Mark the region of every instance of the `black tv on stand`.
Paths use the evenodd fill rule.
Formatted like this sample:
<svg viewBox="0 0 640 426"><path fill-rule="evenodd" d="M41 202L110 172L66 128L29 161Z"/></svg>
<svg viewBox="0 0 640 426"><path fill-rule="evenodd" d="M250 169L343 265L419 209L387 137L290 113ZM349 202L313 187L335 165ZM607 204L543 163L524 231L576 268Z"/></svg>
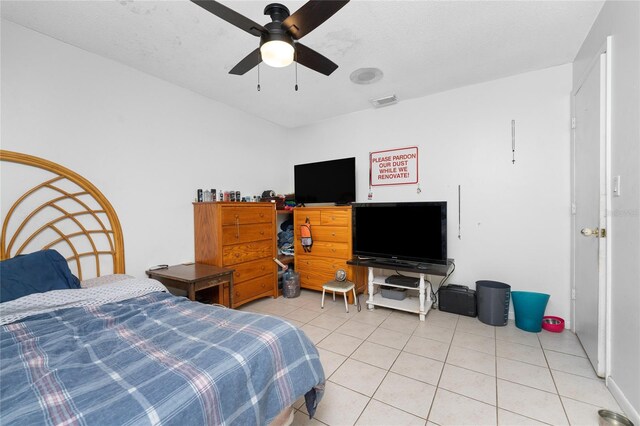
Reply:
<svg viewBox="0 0 640 426"><path fill-rule="evenodd" d="M338 205L346 205L356 200L356 161L354 157L326 161L294 165L294 187L296 204L301 205L319 203L334 203Z"/></svg>
<svg viewBox="0 0 640 426"><path fill-rule="evenodd" d="M419 269L421 265L432 264L447 265L447 201L426 201L424 202L402 202L356 203L352 204L352 238L353 254L357 256L362 260L369 258L379 264L385 264L389 266L406 266Z"/></svg>

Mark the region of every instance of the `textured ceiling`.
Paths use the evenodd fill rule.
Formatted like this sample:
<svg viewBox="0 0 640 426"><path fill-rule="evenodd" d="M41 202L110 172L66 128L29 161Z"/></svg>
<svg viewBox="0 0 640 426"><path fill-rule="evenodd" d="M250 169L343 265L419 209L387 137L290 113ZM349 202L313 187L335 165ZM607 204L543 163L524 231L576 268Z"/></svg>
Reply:
<svg viewBox="0 0 640 426"><path fill-rule="evenodd" d="M572 62L602 6L604 1L362 1L354 0L301 41L338 64L338 68L329 78L298 65L299 92L295 92L295 66L279 69L260 66L261 92L256 91L257 73L256 68L243 76L228 75L228 71L241 59L258 46L258 39L222 20L187 0L171 1L1 1L3 18L83 49L120 62L254 115L287 127L299 126L371 107L368 100L394 94L402 101L467 85ZM262 25L270 20L261 13L268 1L222 1L226 5ZM350 73L360 67L378 67L385 73L382 80L372 85L354 85L349 78ZM282 1L293 12L305 3L301 1Z"/></svg>

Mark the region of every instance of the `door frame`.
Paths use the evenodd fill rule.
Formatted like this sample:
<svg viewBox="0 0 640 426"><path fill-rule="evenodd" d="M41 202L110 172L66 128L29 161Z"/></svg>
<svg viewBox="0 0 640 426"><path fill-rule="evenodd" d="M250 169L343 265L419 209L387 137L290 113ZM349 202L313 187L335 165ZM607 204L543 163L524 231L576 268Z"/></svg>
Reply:
<svg viewBox="0 0 640 426"><path fill-rule="evenodd" d="M575 119L575 98L594 66L601 66L601 105L604 104L605 112L601 117L600 128L601 135L600 150L600 168L599 173L600 179L600 207L598 227L606 229L606 237L600 239L598 259L599 277L598 281L600 298L600 307L605 311L599 319L599 333L603 332L603 346L599 345L598 354L599 359L604 357L604 378L610 376L611 366L611 278L611 190L611 116L612 36L608 36L606 41L596 53L592 59L584 74L579 80L571 94L571 115L572 119L571 148L571 163L570 167L571 179L571 254L570 264L571 306L571 329L575 333L576 319L575 315L576 239L580 236L576 231L575 176L575 152L576 142ZM606 55L604 63L600 62L602 55Z"/></svg>

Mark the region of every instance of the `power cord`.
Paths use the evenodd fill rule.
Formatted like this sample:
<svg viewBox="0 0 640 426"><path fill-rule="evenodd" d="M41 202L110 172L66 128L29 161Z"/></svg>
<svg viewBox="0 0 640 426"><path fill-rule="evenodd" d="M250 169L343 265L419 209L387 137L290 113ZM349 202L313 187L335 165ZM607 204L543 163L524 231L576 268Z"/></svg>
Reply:
<svg viewBox="0 0 640 426"><path fill-rule="evenodd" d="M358 278L358 273L359 267L358 263L360 262L356 262L355 275L355 283L354 283L356 291L355 290L356 297L357 312L361 312L360 295L359 296L357 292ZM364 292L363 295L364 297Z"/></svg>
<svg viewBox="0 0 640 426"><path fill-rule="evenodd" d="M454 261L451 261L451 264L453 267L449 273L443 277L443 278L440 282L436 291L434 291L431 287L432 305L433 306L437 305L438 300L438 296L437 295L441 288L451 275L454 273L456 266Z"/></svg>

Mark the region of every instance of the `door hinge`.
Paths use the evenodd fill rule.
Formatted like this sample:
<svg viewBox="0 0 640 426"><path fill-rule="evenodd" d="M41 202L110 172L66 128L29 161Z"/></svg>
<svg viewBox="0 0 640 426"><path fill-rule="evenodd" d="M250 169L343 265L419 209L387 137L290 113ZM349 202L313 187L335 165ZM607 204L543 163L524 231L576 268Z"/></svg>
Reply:
<svg viewBox="0 0 640 426"><path fill-rule="evenodd" d="M577 118L573 117L571 119L571 128L574 129L576 128L576 119Z"/></svg>
<svg viewBox="0 0 640 426"><path fill-rule="evenodd" d="M600 230L600 234L599 237L602 238L606 238L607 235L606 230L605 228L601 228Z"/></svg>
<svg viewBox="0 0 640 426"><path fill-rule="evenodd" d="M575 288L572 288L571 291L571 300L575 300L576 296L575 298L576 295Z"/></svg>

